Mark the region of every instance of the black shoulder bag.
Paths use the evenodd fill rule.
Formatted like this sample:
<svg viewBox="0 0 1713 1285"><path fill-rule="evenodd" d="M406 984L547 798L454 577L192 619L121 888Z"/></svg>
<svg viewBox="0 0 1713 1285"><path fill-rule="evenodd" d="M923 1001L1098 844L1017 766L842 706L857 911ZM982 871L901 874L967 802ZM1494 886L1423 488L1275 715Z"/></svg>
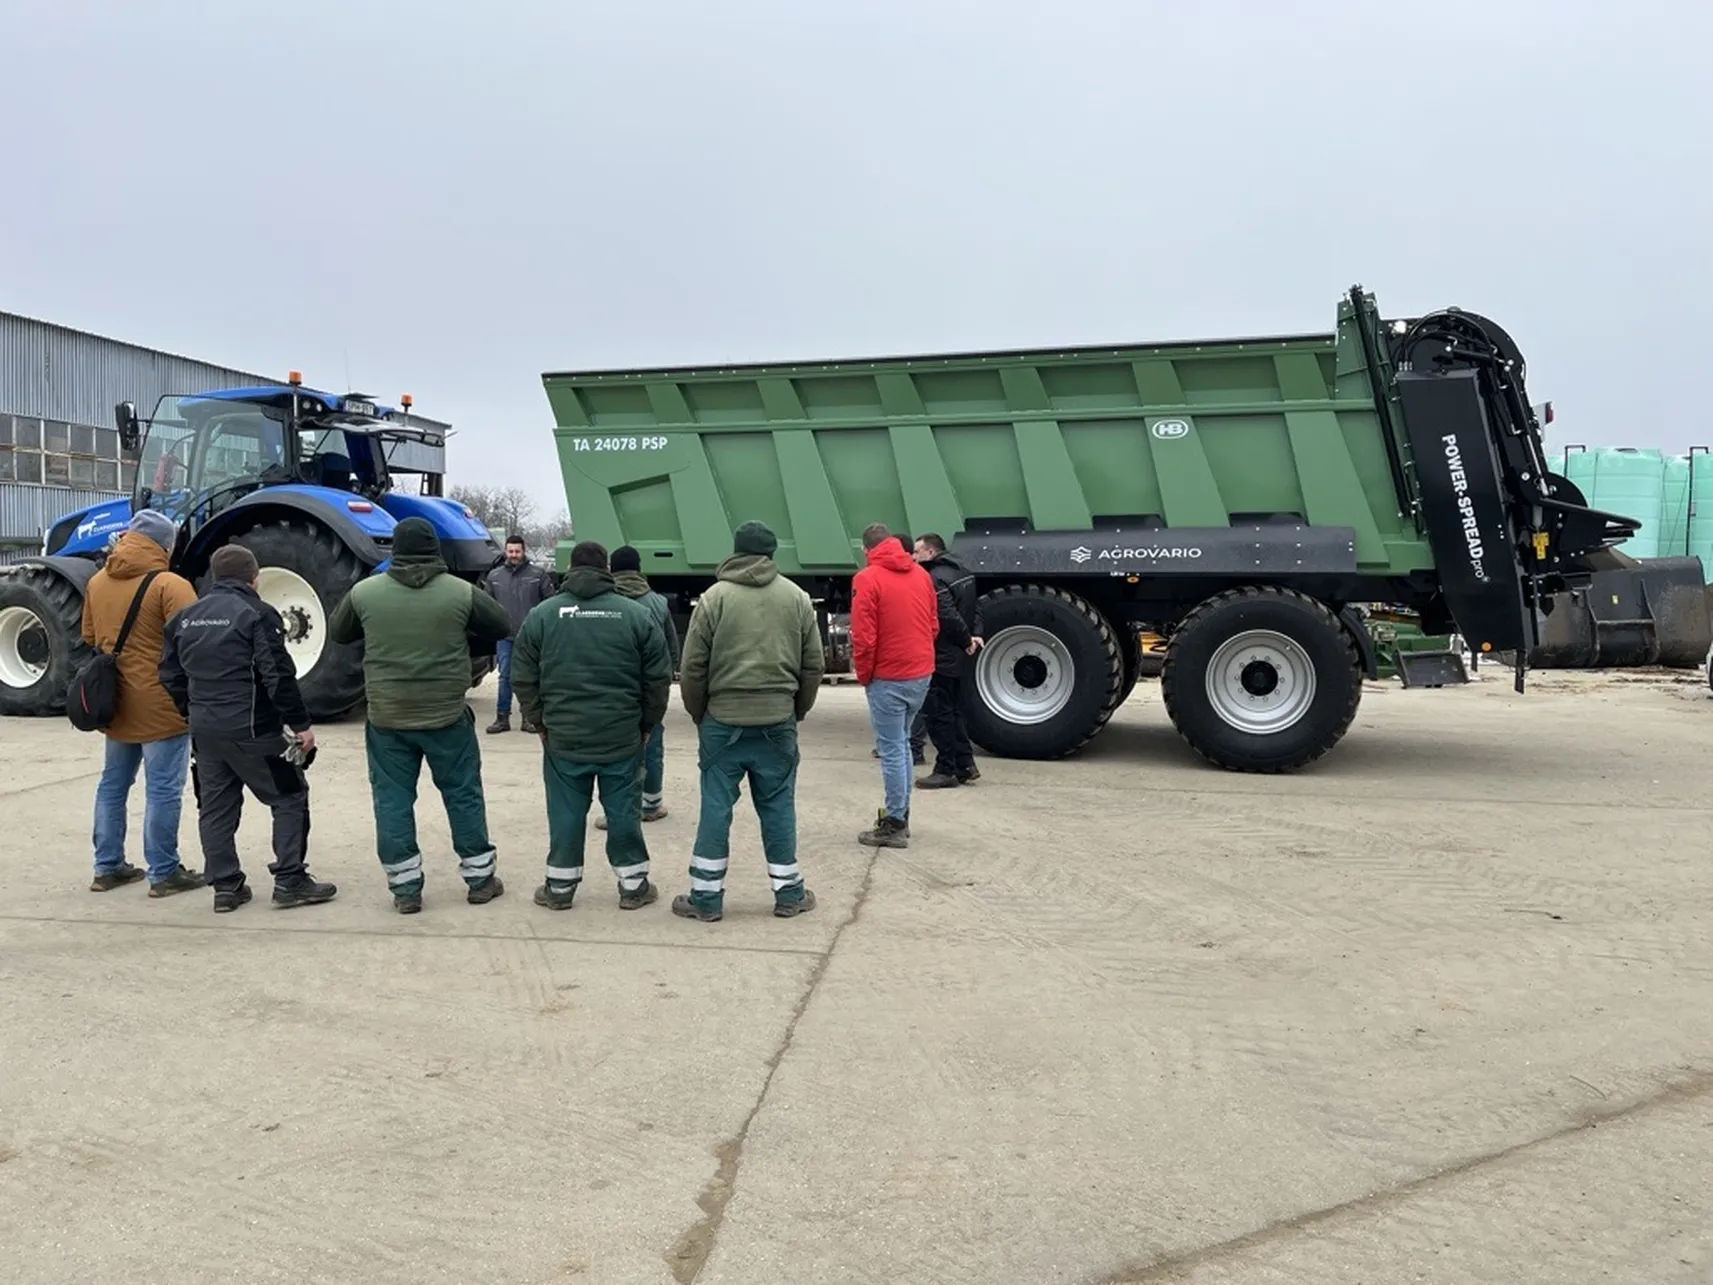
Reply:
<svg viewBox="0 0 1713 1285"><path fill-rule="evenodd" d="M67 693L66 714L72 725L83 732L106 730L117 714L119 677L116 663L140 612L143 601L153 580L161 573L157 570L146 574L130 606L111 653L98 652L80 667L72 679Z"/></svg>

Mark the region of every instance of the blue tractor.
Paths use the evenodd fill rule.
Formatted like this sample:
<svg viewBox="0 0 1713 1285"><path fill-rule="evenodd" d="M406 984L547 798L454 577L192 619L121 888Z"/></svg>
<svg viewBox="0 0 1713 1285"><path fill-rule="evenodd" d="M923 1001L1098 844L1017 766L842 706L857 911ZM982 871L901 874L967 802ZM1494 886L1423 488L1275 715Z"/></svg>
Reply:
<svg viewBox="0 0 1713 1285"><path fill-rule="evenodd" d="M393 528L406 517L423 517L435 527L451 573L478 582L503 556L492 535L467 507L440 494L445 471L444 436L409 421L409 397L400 413L359 394L336 395L305 388L295 371L286 384L161 397L152 417L143 420L129 401L115 408L122 449L137 462L134 495L62 516L45 534L41 555L0 571L0 715L38 715L63 713L69 679L89 653L80 636L83 589L134 511L144 506L170 515L180 528L171 566L202 589L213 550L230 542L249 548L261 564L259 594L280 612L307 706L318 721L337 718L362 703L362 644L338 645L326 636L330 613L358 580L386 569ZM493 667L490 655L472 657L472 686ZM416 492L396 486L397 478L416 476Z"/></svg>

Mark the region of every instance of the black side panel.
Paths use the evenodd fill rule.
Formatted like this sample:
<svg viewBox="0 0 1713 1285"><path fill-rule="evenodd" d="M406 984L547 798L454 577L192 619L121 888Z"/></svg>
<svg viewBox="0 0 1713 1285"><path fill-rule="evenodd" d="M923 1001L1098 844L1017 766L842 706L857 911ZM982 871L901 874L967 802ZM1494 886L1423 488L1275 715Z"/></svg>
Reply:
<svg viewBox="0 0 1713 1285"><path fill-rule="evenodd" d="M442 539L440 543L442 554L450 572L461 577L472 579L485 574L503 560L503 555L491 541L478 539L462 539L454 540Z"/></svg>
<svg viewBox="0 0 1713 1285"><path fill-rule="evenodd" d="M1422 514L1449 610L1467 644L1479 649L1486 643L1494 650L1527 650L1535 644L1534 617L1526 600L1522 568L1508 516L1506 497L1476 371L1455 370L1437 374L1398 372L1396 382L1412 454Z"/></svg>
<svg viewBox="0 0 1713 1285"><path fill-rule="evenodd" d="M1005 528L973 526L953 537L950 551L967 569L978 575L1095 576L1213 576L1245 578L1356 572L1355 533L1350 527L1267 524L1210 528L1176 528L1167 530L1039 532L1013 525Z"/></svg>

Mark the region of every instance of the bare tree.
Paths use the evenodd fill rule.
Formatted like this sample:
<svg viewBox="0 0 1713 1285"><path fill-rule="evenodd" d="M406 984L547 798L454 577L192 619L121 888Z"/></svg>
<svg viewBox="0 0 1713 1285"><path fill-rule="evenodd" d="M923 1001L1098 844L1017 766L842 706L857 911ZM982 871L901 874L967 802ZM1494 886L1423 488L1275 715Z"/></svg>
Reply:
<svg viewBox="0 0 1713 1285"><path fill-rule="evenodd" d="M550 557L559 542L570 537L573 527L563 507L545 520L535 521L536 504L525 491L517 487L503 488L464 484L450 488L449 497L467 506L483 525L507 535L520 535L534 556Z"/></svg>

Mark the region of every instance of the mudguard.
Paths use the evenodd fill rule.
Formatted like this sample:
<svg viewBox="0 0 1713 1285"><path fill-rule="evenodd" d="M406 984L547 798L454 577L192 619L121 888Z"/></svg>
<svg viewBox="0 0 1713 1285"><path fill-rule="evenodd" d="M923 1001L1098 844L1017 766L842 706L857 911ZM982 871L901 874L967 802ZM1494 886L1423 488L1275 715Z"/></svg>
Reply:
<svg viewBox="0 0 1713 1285"><path fill-rule="evenodd" d="M1347 606L1338 612L1338 617L1357 649L1364 673L1370 681L1378 680L1378 660L1373 637L1363 621L1354 608Z"/></svg>
<svg viewBox="0 0 1713 1285"><path fill-rule="evenodd" d="M31 568L44 568L51 571L74 586L82 594L90 579L98 568L98 564L93 557L54 555L29 557L17 560L0 569L0 573Z"/></svg>
<svg viewBox="0 0 1713 1285"><path fill-rule="evenodd" d="M203 572L211 554L234 534L262 522L292 516L307 517L334 532L362 560L371 567L388 557L382 543L389 543L397 520L370 500L351 492L302 484L293 484L254 491L218 514L199 530L186 551L185 572L193 577Z"/></svg>

